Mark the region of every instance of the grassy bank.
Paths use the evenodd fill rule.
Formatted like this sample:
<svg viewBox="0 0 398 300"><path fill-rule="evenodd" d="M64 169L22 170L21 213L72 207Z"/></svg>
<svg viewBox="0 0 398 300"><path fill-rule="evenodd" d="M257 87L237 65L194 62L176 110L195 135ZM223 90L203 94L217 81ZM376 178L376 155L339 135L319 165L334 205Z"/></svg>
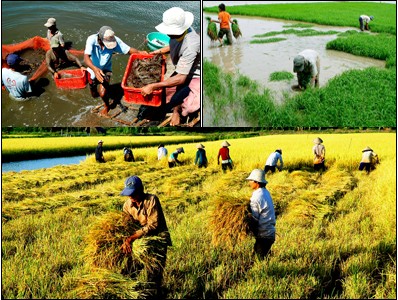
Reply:
<svg viewBox="0 0 398 300"><path fill-rule="evenodd" d="M312 171L311 141L319 134L277 135L230 140L230 153L235 165L234 171L223 174L215 159L222 141L204 142L210 166L204 170L193 166L195 143L179 144L186 150L180 157L184 165L169 170L166 161L156 161L156 147L136 149L134 153L137 161L133 163L124 162L119 151L108 151L104 153L107 164L96 164L93 155L79 165L57 167L44 170L2 173L2 295L6 298L79 298L74 289L86 273L83 253L91 226L98 218L114 211L120 211L126 198L119 195L124 186L124 178L136 174L142 178L147 192L157 194L163 207L173 243L169 250L164 276L165 298L327 298L331 299L374 298L396 298L396 134L320 134L327 150L326 161L327 170L322 176ZM251 256L254 238L248 237L236 243L232 248L213 245L212 240L215 233L210 225L214 200L222 198L227 199L235 197L249 201L252 192L248 187L245 179L253 168L262 168L268 155L277 148L283 148L284 171L266 175L277 213L277 236L269 259L260 262ZM369 144L379 155L382 163L368 175L357 171L362 149ZM131 284L122 287L118 294L133 296L140 288Z"/></svg>

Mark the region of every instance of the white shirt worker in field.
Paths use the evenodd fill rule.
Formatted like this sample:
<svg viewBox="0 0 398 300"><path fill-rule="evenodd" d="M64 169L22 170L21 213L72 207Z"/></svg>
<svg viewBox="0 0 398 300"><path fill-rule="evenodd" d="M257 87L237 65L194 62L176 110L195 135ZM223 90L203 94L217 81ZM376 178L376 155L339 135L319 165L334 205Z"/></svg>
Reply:
<svg viewBox="0 0 398 300"><path fill-rule="evenodd" d="M294 65L293 72L297 73L299 89L303 90L307 88L307 86L311 86L315 85L315 87L319 87L320 65L320 58L318 53L315 50L307 49L298 54L294 59Z"/></svg>
<svg viewBox="0 0 398 300"><path fill-rule="evenodd" d="M326 150L324 145L322 145L323 141L321 138L317 137L313 142L315 144L312 149L314 156L314 161L313 159L314 166L314 170L316 171L323 170L324 172L325 168L325 164L324 166Z"/></svg>
<svg viewBox="0 0 398 300"><path fill-rule="evenodd" d="M168 151L164 146L164 144L160 144L158 147L158 160L160 160L165 157L167 157Z"/></svg>
<svg viewBox="0 0 398 300"><path fill-rule="evenodd" d="M266 188L267 183L264 171L260 169L254 169L246 180L249 180L249 186L254 190L250 199L250 207L251 211L250 226L255 236L256 241L254 245L254 252L257 257L261 259L265 258L268 254L275 240L275 234L276 230L275 228L276 222L274 206L270 193Z"/></svg>
<svg viewBox="0 0 398 300"><path fill-rule="evenodd" d="M362 150L362 158L359 166L359 170L361 171L365 169L368 174L370 171L375 169L376 167L375 165L379 163L378 155L374 152L373 151L370 147L366 147L366 148Z"/></svg>
<svg viewBox="0 0 398 300"><path fill-rule="evenodd" d="M277 167L279 171L281 171L283 167L282 150L280 149L278 149L269 155L264 168L265 175L268 171L272 171L270 172L275 173ZM280 162L279 167L278 165L278 161Z"/></svg>
<svg viewBox="0 0 398 300"><path fill-rule="evenodd" d="M372 16L362 15L359 17L360 29L361 31L368 30L370 30L369 26L369 22L375 18Z"/></svg>

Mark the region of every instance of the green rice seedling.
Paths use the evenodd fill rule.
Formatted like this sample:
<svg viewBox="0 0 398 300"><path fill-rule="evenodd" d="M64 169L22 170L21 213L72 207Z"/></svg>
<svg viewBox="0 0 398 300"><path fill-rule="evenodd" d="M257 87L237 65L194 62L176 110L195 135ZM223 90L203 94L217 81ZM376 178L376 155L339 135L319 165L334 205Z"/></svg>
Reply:
<svg viewBox="0 0 398 300"><path fill-rule="evenodd" d="M216 23L212 22L210 22L211 18L210 17L206 17L207 22L208 20L207 33L208 37L213 41L214 41L218 39L217 28Z"/></svg>
<svg viewBox="0 0 398 300"><path fill-rule="evenodd" d="M287 39L285 38L270 38L268 39L255 39L250 41L250 44L263 44L277 42L282 41Z"/></svg>
<svg viewBox="0 0 398 300"><path fill-rule="evenodd" d="M310 28L314 26L313 24L299 23L295 24L285 25L282 27L287 28Z"/></svg>
<svg viewBox="0 0 398 300"><path fill-rule="evenodd" d="M242 36L241 30L240 29L238 25L238 21L235 19L234 19L232 24L231 25L232 32L234 37L237 39Z"/></svg>
<svg viewBox="0 0 398 300"><path fill-rule="evenodd" d="M294 76L292 73L285 71L280 71L278 72L274 72L270 74L270 76L269 80L272 81L293 80Z"/></svg>
<svg viewBox="0 0 398 300"><path fill-rule="evenodd" d="M320 31L312 29L297 30L295 29L286 29L288 30L277 31L273 31L262 34L258 34L253 36L256 37L260 37L258 38L264 37L268 37L283 34L294 34L297 36L302 36L300 37L307 36L327 35L337 34L340 32L336 31L331 31L333 30L325 31Z"/></svg>

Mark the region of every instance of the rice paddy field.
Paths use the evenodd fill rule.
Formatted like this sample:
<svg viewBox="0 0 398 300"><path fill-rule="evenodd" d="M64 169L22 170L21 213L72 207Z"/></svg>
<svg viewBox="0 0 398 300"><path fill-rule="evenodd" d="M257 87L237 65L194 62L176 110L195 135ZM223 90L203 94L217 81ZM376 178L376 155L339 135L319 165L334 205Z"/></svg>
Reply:
<svg viewBox="0 0 398 300"><path fill-rule="evenodd" d="M133 280L121 274L92 248L94 236L103 243L107 240L117 244L122 240L115 232L121 222L109 223L119 216L126 198L119 195L128 176L137 175L142 179L146 192L156 194L161 201L173 244L169 249L164 273L163 292L166 298L188 299L207 298L320 298L324 299L383 298L396 299L396 133L320 133L326 148L326 172L320 173L314 172L312 166L312 140L319 135L315 133L269 135L229 140L231 157L234 163L234 171L223 173L217 163L217 154L222 141L203 142L209 162L207 169L199 169L193 164L196 151L196 143L185 141L169 147L169 153L178 147L184 147L185 152L179 156L184 165L169 169L166 160L157 161L156 145L134 149L136 162L124 162L120 151L104 151L106 163L98 165L92 155L78 165L62 166L32 171L2 173L2 297L8 298L144 298L145 276L138 276ZM269 257L262 261L253 257L254 238L242 231L242 205L248 205L252 191L245 180L253 168L263 168L268 155L278 148L282 148L285 167L282 171L267 175L267 188L272 195L277 217L276 224L277 236ZM362 149L369 145L379 156L381 163L369 174L358 171ZM138 244L135 251L141 251L145 245ZM102 228L102 235L94 233Z"/></svg>
<svg viewBox="0 0 398 300"><path fill-rule="evenodd" d="M224 72L221 68L208 60L204 60L204 106L209 112L204 118L204 126L232 126L238 122L250 127L254 126L278 128L291 126L308 127L396 127L396 4L339 1L330 3L262 4L236 5L226 8L233 18L243 16L273 18L304 22L295 29L287 29L280 32L267 32L254 38L250 43L275 43L285 40L285 35L290 33L299 36L317 35L321 33L305 27L314 24L353 28L337 35L337 38L326 43L324 48L367 58L371 58L385 61L385 68L369 67L362 70L353 69L345 71L329 80L326 85L315 89L308 89L302 93L285 92L277 102L269 87L262 87L259 82L237 72L232 74ZM371 32L359 32L358 16L366 11L376 18L370 24ZM204 12L215 13L219 11L216 5L212 7L205 7ZM277 80L285 80L290 78L282 77ZM225 114L226 109L232 113ZM263 39L270 36L276 37Z"/></svg>

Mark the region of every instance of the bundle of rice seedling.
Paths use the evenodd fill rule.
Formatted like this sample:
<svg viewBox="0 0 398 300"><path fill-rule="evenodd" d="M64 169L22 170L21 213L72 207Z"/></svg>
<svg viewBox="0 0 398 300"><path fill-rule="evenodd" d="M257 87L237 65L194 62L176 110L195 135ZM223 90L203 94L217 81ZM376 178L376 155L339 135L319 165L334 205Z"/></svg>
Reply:
<svg viewBox="0 0 398 300"><path fill-rule="evenodd" d="M156 236L149 236L138 239L133 242L131 255L127 255L123 253L121 248L126 238L132 235L140 226L127 214L123 212L110 212L100 217L92 226L86 238L87 245L85 249L84 254L87 264L92 267L103 268L109 269L117 273L122 273L130 276L139 270L143 269L147 271L151 271L160 266L161 258L157 250L167 242L163 238Z"/></svg>
<svg viewBox="0 0 398 300"><path fill-rule="evenodd" d="M235 245L246 238L252 232L250 228L249 207L249 200L237 195L218 195L213 199L212 204L213 210L212 210L209 224L210 230L212 233L212 244L216 246L220 246L224 245L232 248Z"/></svg>
<svg viewBox="0 0 398 300"><path fill-rule="evenodd" d="M234 24L233 22L231 26L233 34L233 35L236 39L240 37L241 35L242 37L242 34L238 25L238 21L235 19L233 20Z"/></svg>
<svg viewBox="0 0 398 300"><path fill-rule="evenodd" d="M218 39L217 28L216 23L212 22L210 22L211 18L210 17L206 17L206 18L208 21L207 34L213 42L214 41Z"/></svg>

